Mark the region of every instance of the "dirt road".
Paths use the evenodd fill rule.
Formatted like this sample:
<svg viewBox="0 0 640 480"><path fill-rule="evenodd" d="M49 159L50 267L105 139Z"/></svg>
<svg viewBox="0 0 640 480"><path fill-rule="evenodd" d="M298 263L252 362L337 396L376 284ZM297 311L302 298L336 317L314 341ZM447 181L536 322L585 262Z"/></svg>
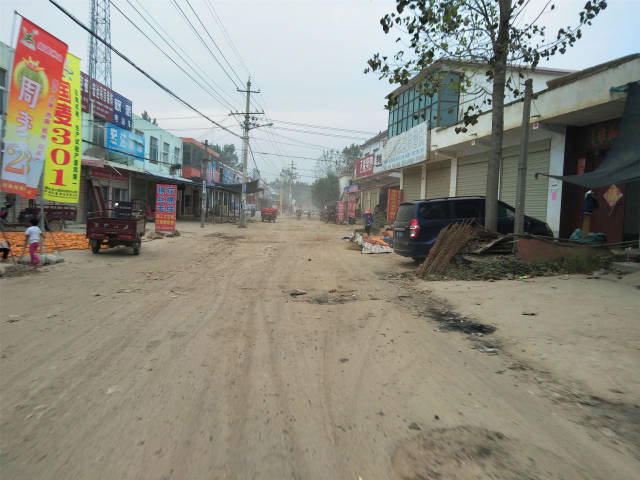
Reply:
<svg viewBox="0 0 640 480"><path fill-rule="evenodd" d="M430 313L438 304L415 287L415 280L403 275L414 266L393 255L360 255L339 239L346 229L304 219L267 224L253 223L245 231L231 225L208 226L202 231L196 223L179 224L182 236L144 243L139 258L124 250L65 253L66 262L21 277L0 279L2 314L0 321L0 477L8 479L476 479L633 479L640 470L639 447L632 432L603 427L603 415L610 414L636 428L638 406L624 405L606 413L574 397L556 398L549 394L550 383L562 385L562 377L541 383L522 371L513 354L495 355L487 339L500 338L500 331L481 337L442 331ZM306 295L290 296L292 289L306 290Z"/></svg>

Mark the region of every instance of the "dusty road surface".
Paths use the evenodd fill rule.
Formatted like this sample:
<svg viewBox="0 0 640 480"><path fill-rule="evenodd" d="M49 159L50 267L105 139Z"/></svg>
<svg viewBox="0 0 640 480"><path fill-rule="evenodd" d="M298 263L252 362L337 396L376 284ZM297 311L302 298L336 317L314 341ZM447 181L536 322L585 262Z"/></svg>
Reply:
<svg viewBox="0 0 640 480"><path fill-rule="evenodd" d="M126 250L65 253L66 262L20 277L0 279L2 314L0 321L0 477L4 479L428 479L637 479L640 471L639 405L602 399L578 382L568 384L552 370L539 373L517 357L517 348L499 349L506 326L481 336L446 330L451 317L407 275L413 265L393 255L361 255L339 239L346 229L304 219L252 224L245 231L231 225L180 224L182 236L143 243L142 254L135 258ZM293 288L308 292L292 297Z"/></svg>

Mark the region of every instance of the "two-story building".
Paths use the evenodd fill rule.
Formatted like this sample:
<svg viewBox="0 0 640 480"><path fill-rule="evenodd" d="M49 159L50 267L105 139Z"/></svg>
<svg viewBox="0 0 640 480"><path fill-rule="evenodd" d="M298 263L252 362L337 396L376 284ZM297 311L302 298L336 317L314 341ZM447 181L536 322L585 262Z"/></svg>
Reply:
<svg viewBox="0 0 640 480"><path fill-rule="evenodd" d="M583 143L580 148L575 148L576 138L588 138L600 129L615 129L622 116L626 94L612 89L640 80L640 55L632 55L578 72L541 69L527 75L533 79L534 97L531 109L525 213L546 221L555 233L565 236L578 226L575 218L562 212L564 204L567 209L577 209L576 205L570 206L562 199L568 194L561 181L544 175L561 175L565 172L576 171L577 151L592 150L591 156L602 158L602 153L593 153L594 146ZM471 69L470 75L477 75L477 67L441 62L433 67L443 69L454 81L442 83L439 92L427 99L416 89L420 76L391 93L398 101L389 113L388 138L383 142L382 161L384 171L399 171L403 201L453 196L486 195L486 175L490 152L491 112L487 106L475 125L468 126L465 132L455 131L461 126L462 111L467 108L470 98L455 91L456 75L463 75ZM520 146L523 101L507 97L505 106L503 152L499 175L499 199L514 205L517 168ZM634 234L621 225L634 223L622 217L633 217L637 208L625 208L622 200L616 207L620 220L596 223L596 230L607 232L612 242ZM627 199L635 198L637 185L629 184L625 187ZM491 90L479 80L478 88L483 87L489 95ZM600 162L587 162L587 171Z"/></svg>

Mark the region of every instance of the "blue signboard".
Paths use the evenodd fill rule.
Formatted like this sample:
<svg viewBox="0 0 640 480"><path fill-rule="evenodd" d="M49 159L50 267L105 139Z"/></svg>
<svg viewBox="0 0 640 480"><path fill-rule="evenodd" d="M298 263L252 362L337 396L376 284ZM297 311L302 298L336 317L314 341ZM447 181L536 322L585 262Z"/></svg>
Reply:
<svg viewBox="0 0 640 480"><path fill-rule="evenodd" d="M118 127L112 124L106 123L106 148L115 153L119 153L135 155L143 158L145 154L145 144L144 137L124 129Z"/></svg>
<svg viewBox="0 0 640 480"><path fill-rule="evenodd" d="M234 182L234 176L233 171L225 167L223 167L223 176L222 183L225 184L233 184Z"/></svg>
<svg viewBox="0 0 640 480"><path fill-rule="evenodd" d="M113 124L119 127L130 131L132 127L132 101L113 91Z"/></svg>

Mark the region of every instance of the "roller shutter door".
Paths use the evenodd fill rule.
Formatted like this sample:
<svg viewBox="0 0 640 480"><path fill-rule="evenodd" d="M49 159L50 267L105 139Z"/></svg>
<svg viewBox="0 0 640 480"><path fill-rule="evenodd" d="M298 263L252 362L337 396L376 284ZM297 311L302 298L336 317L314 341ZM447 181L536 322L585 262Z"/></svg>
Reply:
<svg viewBox="0 0 640 480"><path fill-rule="evenodd" d="M426 187L426 198L439 198L448 197L450 192L450 167L449 162L445 162L445 166L439 165L435 169L431 166L427 166Z"/></svg>
<svg viewBox="0 0 640 480"><path fill-rule="evenodd" d="M403 169L403 189L402 200L405 202L420 199L421 195L421 188L422 166Z"/></svg>
<svg viewBox="0 0 640 480"><path fill-rule="evenodd" d="M541 220L546 221L548 190L548 178L541 176L535 178L536 172L548 173L550 157L550 140L530 144L527 161L527 173L525 203L525 214ZM519 147L512 147L504 151L501 173L501 180L500 199L515 207L517 176L517 170L519 159Z"/></svg>
<svg viewBox="0 0 640 480"><path fill-rule="evenodd" d="M456 196L471 196L480 195L484 196L486 193L486 180L488 161L488 152L482 154L460 158L458 162L458 172L456 190Z"/></svg>

